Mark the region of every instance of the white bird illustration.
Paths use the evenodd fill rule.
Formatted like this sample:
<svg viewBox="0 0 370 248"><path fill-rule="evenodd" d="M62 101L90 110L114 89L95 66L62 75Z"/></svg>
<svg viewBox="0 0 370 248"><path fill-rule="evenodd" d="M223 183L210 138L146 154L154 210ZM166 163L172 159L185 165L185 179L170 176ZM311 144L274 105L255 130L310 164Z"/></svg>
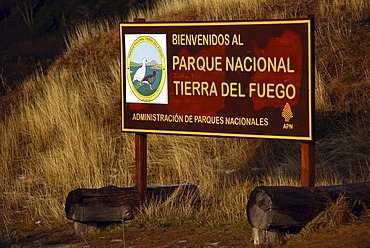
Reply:
<svg viewBox="0 0 370 248"><path fill-rule="evenodd" d="M138 69L137 70L134 75L133 79L133 83L135 80L139 81L139 85L142 85L142 81L145 76L146 70L146 65L147 61L146 58L143 58L142 62L142 66Z"/></svg>

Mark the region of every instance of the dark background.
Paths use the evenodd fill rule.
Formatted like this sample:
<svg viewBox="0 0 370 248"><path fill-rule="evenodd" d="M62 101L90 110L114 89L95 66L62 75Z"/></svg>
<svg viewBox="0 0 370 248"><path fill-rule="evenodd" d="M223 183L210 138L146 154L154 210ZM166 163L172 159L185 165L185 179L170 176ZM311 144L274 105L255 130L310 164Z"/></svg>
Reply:
<svg viewBox="0 0 370 248"><path fill-rule="evenodd" d="M44 0L0 0L0 94L4 95L19 84L26 76L38 68L46 69L58 55L65 51L65 37L68 31L75 26L86 21L92 22L101 20L105 18L118 17L124 20L131 9L141 9L150 8L155 0Z"/></svg>

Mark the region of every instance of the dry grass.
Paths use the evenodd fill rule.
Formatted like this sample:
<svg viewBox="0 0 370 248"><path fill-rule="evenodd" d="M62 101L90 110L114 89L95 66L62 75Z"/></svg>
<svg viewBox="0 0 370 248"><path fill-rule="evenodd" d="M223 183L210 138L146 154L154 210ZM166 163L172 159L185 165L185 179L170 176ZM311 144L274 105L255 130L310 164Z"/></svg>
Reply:
<svg viewBox="0 0 370 248"><path fill-rule="evenodd" d="M345 196L341 196L335 203L328 204L330 205L316 217L305 226L300 234L304 236L313 232L318 232L324 230L334 229L340 225L342 225L354 221L356 217L353 212Z"/></svg>
<svg viewBox="0 0 370 248"><path fill-rule="evenodd" d="M120 97L119 54L117 21L107 21L101 24L86 24L78 27L68 37L68 51L46 72L39 71L25 80L21 87L1 99L0 131L2 138L0 145L1 194L0 207L2 215L0 244L9 244L27 235L32 235L38 230L54 229L57 225L71 224L65 219L64 204L68 192L79 187L95 188L110 185L124 187L133 185L134 171L134 136L120 132ZM369 96L370 92L369 39L357 44L352 41L360 42L363 36L370 37L370 3L366 0L336 1L322 0L297 2L293 1L252 1L230 0L226 6L222 0L203 1L199 0L175 1L162 0L154 10L132 13L129 19L145 16L148 21L227 20L281 18L293 18L314 13L316 20L316 77L317 81L316 94L318 142L317 147L317 184L321 185L370 180L369 130ZM300 185L300 143L294 142L224 138L192 137L149 135L148 184L159 185L182 183L192 183L199 186L202 204L197 212L186 204L180 206L169 202L162 206L151 206L137 218L151 224L156 218L164 222L174 218L177 223L195 222L216 225L225 221L246 222L245 208L249 192L257 185Z"/></svg>

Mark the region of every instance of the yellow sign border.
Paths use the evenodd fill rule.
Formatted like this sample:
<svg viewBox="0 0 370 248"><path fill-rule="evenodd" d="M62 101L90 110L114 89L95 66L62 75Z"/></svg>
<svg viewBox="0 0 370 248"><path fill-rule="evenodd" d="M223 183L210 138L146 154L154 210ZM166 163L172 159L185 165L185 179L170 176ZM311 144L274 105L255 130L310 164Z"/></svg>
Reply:
<svg viewBox="0 0 370 248"><path fill-rule="evenodd" d="M314 91L312 77L314 68L312 68L312 50L313 36L311 22L313 21L309 18L305 19L279 20L248 21L243 21L237 22L233 21L227 22L189 22L157 23L152 23L148 22L142 23L120 23L120 31L121 63L121 72L123 72L123 51L124 51L122 39L123 34L122 31L122 27L140 27L183 26L189 27L194 26L223 26L244 25L248 26L255 25L271 25L294 24L307 24L308 50L307 58L308 68L308 121L309 135L301 137L299 136L275 135L243 134L224 133L202 132L183 131L161 130L142 129L126 128L124 126L124 119L123 82L123 75L121 75L121 86L122 108L122 131L127 132L149 133L164 134L169 134L210 136L229 137L261 138L272 139L279 139L303 141L311 141L314 139L313 128L313 101L312 97L315 93L310 91Z"/></svg>

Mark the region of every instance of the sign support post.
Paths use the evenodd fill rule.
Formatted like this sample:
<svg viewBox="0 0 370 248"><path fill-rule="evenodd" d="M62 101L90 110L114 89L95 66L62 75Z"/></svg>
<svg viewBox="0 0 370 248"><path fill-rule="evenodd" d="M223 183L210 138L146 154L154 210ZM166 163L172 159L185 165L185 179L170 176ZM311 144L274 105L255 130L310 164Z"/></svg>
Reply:
<svg viewBox="0 0 370 248"><path fill-rule="evenodd" d="M309 15L309 17L311 23L311 27L310 31L311 35L311 65L310 63L311 71L310 76L311 78L312 88L310 93L312 101L311 106L311 113L312 117L311 121L312 133L312 140L310 141L302 142L301 147L301 187L311 187L315 186L315 126L315 93L315 56L314 49L315 43L314 38L315 28L314 17ZM307 18L304 15L303 18Z"/></svg>
<svg viewBox="0 0 370 248"><path fill-rule="evenodd" d="M147 134L145 133L135 133L135 158L136 162L135 171L135 185L139 191L143 201L146 201L147 197Z"/></svg>
<svg viewBox="0 0 370 248"><path fill-rule="evenodd" d="M147 134L145 133L135 133L135 185L138 190L144 203L147 199ZM134 22L145 22L145 18L136 18L135 17Z"/></svg>
<svg viewBox="0 0 370 248"><path fill-rule="evenodd" d="M301 146L301 186L304 187L311 187L315 185L315 146L314 142L303 142Z"/></svg>

